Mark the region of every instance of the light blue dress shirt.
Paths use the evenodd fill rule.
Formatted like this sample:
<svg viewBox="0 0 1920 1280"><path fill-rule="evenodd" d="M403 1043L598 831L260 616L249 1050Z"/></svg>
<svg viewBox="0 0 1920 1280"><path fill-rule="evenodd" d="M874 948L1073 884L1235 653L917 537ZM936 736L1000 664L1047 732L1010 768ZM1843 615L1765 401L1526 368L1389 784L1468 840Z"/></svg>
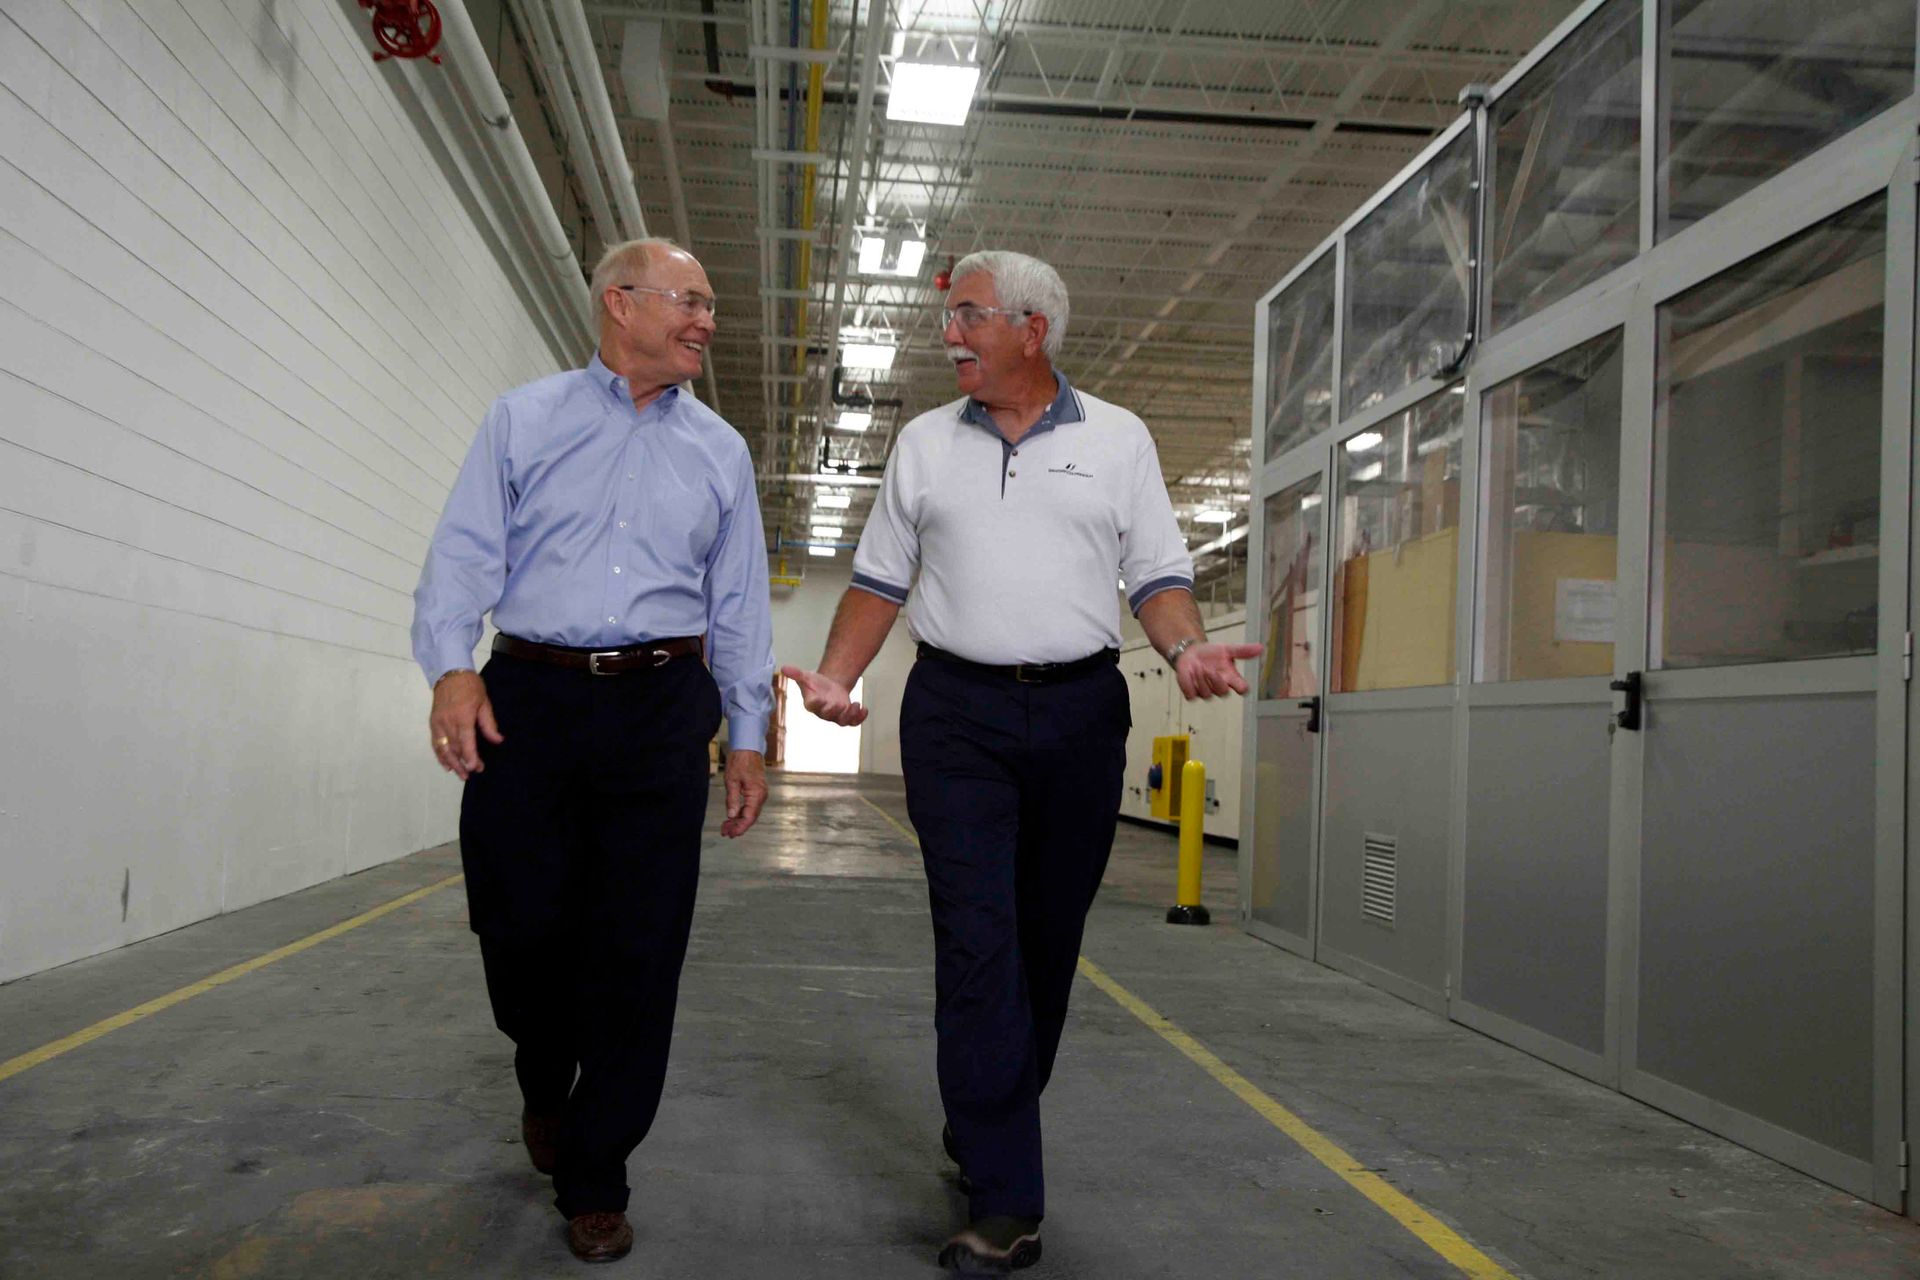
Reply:
<svg viewBox="0 0 1920 1280"><path fill-rule="evenodd" d="M673 387L637 411L624 380L595 355L586 370L565 372L506 392L492 405L461 469L436 529L418 587L412 637L415 657L430 683L453 669L469 668L489 609L496 629L532 641L583 648L611 648L671 637L707 635L708 657L730 721L730 749L763 751L771 709L774 660L765 542L750 454L742 436L712 410Z"/></svg>

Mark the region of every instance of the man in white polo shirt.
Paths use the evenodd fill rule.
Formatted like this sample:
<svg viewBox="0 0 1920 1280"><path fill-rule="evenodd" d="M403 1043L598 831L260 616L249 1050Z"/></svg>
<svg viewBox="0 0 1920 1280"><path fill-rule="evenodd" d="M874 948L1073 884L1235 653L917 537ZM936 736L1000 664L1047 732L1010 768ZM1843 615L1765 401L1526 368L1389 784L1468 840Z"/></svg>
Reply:
<svg viewBox="0 0 1920 1280"><path fill-rule="evenodd" d="M817 673L788 667L812 713L841 725L859 724L868 713L848 695L904 606L920 651L901 704L901 743L909 812L922 842L935 935L938 1076L949 1127L942 1134L969 1187L971 1222L942 1249L940 1264L965 1273L1000 1273L1038 1260L1044 1202L1038 1098L1050 1075L1065 1018L1085 918L1104 872L1116 826L1130 719L1128 693L1118 667L1117 573L1151 642L1168 659L1187 698L1247 692L1235 660L1259 656L1261 646L1209 644L1192 593L1192 569L1147 429L1136 415L1075 390L1053 367L1069 318L1066 288L1050 265L1022 254L981 251L954 267L943 336L964 398L915 418L900 432Z"/></svg>

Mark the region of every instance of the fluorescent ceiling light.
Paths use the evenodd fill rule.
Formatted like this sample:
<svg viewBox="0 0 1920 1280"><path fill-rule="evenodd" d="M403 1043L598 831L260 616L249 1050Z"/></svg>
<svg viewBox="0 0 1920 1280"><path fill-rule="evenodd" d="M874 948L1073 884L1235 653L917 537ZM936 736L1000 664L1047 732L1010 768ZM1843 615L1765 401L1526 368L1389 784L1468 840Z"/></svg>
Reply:
<svg viewBox="0 0 1920 1280"><path fill-rule="evenodd" d="M851 432L866 432L872 424L872 414L865 411L847 410L842 412L834 424L836 429Z"/></svg>
<svg viewBox="0 0 1920 1280"><path fill-rule="evenodd" d="M1369 430L1359 433L1345 442L1345 449L1351 453L1363 453L1379 447L1383 442L1384 437L1380 432Z"/></svg>
<svg viewBox="0 0 1920 1280"><path fill-rule="evenodd" d="M1195 522L1225 524L1231 523L1235 515L1230 511L1218 509L1210 509L1198 512L1192 517Z"/></svg>
<svg viewBox="0 0 1920 1280"><path fill-rule="evenodd" d="M1322 502L1322 495L1318 493L1311 493L1304 496L1300 503L1300 510L1307 510L1317 506Z"/></svg>
<svg viewBox="0 0 1920 1280"><path fill-rule="evenodd" d="M1364 482L1374 480L1382 474L1383 467L1381 463L1375 462L1356 472L1352 478L1357 482Z"/></svg>
<svg viewBox="0 0 1920 1280"><path fill-rule="evenodd" d="M814 545L809 545L808 550L810 555L819 558L835 558L837 553L835 548L830 546Z"/></svg>
<svg viewBox="0 0 1920 1280"><path fill-rule="evenodd" d="M816 494L814 504L817 508L840 510L848 510L851 505L851 497L843 494Z"/></svg>
<svg viewBox="0 0 1920 1280"><path fill-rule="evenodd" d="M912 277L919 273L926 254L925 240L910 238L899 239L892 266L888 264L888 247L886 238L874 235L862 235L858 255L858 270L861 274Z"/></svg>
<svg viewBox="0 0 1920 1280"><path fill-rule="evenodd" d="M836 541L844 531L843 526L839 524L823 523L816 523L811 525L810 531L812 536Z"/></svg>
<svg viewBox="0 0 1920 1280"><path fill-rule="evenodd" d="M851 343L842 347L842 360L845 367L884 370L890 370L898 350L893 346L870 343Z"/></svg>
<svg viewBox="0 0 1920 1280"><path fill-rule="evenodd" d="M901 60L895 63L886 117L891 120L955 126L964 125L980 76L979 66L913 62Z"/></svg>

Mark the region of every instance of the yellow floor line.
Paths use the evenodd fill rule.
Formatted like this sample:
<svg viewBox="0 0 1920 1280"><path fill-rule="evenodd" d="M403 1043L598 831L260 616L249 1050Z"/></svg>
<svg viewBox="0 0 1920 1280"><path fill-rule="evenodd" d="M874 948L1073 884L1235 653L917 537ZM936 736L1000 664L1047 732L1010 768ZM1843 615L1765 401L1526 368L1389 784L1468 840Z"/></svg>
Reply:
<svg viewBox="0 0 1920 1280"><path fill-rule="evenodd" d="M134 1023L399 910L460 881L464 875L457 874L401 896L354 917L113 1016L29 1052L0 1063L0 1082L5 1080Z"/></svg>
<svg viewBox="0 0 1920 1280"><path fill-rule="evenodd" d="M1085 956L1079 957L1079 970L1084 976L1310 1154L1378 1206L1439 1255L1473 1280L1515 1280L1511 1273L1484 1254L1258 1088L1197 1041L1123 987ZM916 835L875 802L862 795L861 800L917 845Z"/></svg>
<svg viewBox="0 0 1920 1280"><path fill-rule="evenodd" d="M898 830L918 848L919 842L915 833L884 809L865 796L860 796L861 800Z"/></svg>
<svg viewBox="0 0 1920 1280"><path fill-rule="evenodd" d="M1080 972L1129 1012L1208 1073L1213 1078L1467 1276L1480 1280L1515 1280L1510 1273L1273 1099L1178 1027L1120 985L1083 955L1079 961Z"/></svg>

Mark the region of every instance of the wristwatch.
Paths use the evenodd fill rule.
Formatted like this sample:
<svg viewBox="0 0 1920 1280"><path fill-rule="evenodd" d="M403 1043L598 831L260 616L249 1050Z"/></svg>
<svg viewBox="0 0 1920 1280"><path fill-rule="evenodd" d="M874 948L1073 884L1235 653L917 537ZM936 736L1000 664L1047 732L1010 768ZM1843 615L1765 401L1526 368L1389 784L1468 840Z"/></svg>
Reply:
<svg viewBox="0 0 1920 1280"><path fill-rule="evenodd" d="M1191 647L1201 641L1196 637L1187 637L1174 644L1162 655L1170 668L1175 668L1181 655Z"/></svg>

